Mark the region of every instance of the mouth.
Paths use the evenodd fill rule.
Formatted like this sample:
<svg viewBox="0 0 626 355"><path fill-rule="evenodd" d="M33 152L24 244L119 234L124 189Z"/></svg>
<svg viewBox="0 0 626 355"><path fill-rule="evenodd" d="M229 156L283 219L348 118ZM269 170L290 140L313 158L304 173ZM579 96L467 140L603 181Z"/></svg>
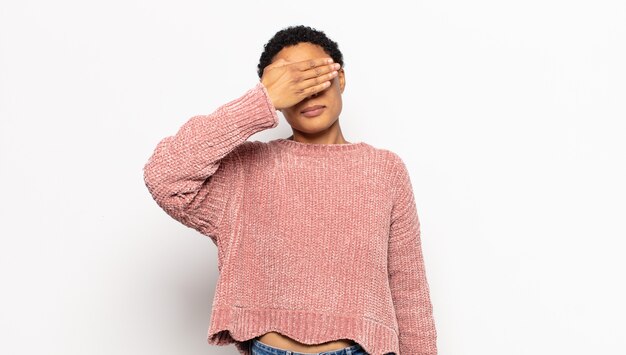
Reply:
<svg viewBox="0 0 626 355"><path fill-rule="evenodd" d="M309 106L302 110L301 113L306 117L314 117L319 115L324 111L325 107L326 106L320 105L315 105L313 106Z"/></svg>

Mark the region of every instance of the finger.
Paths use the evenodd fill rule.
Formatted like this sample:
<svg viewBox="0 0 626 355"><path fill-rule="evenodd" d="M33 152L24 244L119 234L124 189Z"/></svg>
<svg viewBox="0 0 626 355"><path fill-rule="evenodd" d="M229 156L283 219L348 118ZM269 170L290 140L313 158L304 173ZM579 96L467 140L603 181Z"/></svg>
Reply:
<svg viewBox="0 0 626 355"><path fill-rule="evenodd" d="M281 58L271 63L264 68L264 70L267 69L271 69L277 67L283 66L288 64L290 63Z"/></svg>
<svg viewBox="0 0 626 355"><path fill-rule="evenodd" d="M318 77L328 73L339 70L341 64L337 63L333 63L331 64L330 64L309 69L301 73L299 77L302 80Z"/></svg>
<svg viewBox="0 0 626 355"><path fill-rule="evenodd" d="M291 63L287 61L286 60L281 58L269 64L263 69L263 73L264 73L268 70L270 70L279 67L285 66L286 65Z"/></svg>
<svg viewBox="0 0 626 355"><path fill-rule="evenodd" d="M307 88L322 84L325 82L329 82L333 80L338 74L338 71L333 71L329 73L328 73L308 79L303 81L297 85L300 89L306 90Z"/></svg>
<svg viewBox="0 0 626 355"><path fill-rule="evenodd" d="M326 58L328 57L324 58L316 58L298 62L293 63L294 66L298 69L302 71L304 71L317 67L329 64L333 62L332 58Z"/></svg>
<svg viewBox="0 0 626 355"><path fill-rule="evenodd" d="M282 58L277 60L271 64L274 67L278 67L286 65L292 63L287 61L286 60Z"/></svg>
<svg viewBox="0 0 626 355"><path fill-rule="evenodd" d="M303 97L307 97L315 94L326 89L331 85L331 81L324 81L323 83L316 85L312 86L301 91L301 96Z"/></svg>

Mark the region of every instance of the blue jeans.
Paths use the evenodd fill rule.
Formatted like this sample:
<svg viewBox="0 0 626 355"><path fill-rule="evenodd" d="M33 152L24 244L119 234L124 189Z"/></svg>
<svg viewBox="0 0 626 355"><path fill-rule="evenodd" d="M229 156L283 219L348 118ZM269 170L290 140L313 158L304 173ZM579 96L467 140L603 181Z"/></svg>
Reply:
<svg viewBox="0 0 626 355"><path fill-rule="evenodd" d="M355 344L338 350L324 351L320 353L301 353L289 350L280 349L266 344L262 342L258 339L252 339L252 355L369 355L359 344Z"/></svg>
<svg viewBox="0 0 626 355"><path fill-rule="evenodd" d="M355 344L341 349L316 353L303 353L286 350L274 347L269 345L262 342L257 339L253 339L251 347L251 354L254 355L369 355L362 347L361 345L357 343ZM395 353L388 353L393 355Z"/></svg>

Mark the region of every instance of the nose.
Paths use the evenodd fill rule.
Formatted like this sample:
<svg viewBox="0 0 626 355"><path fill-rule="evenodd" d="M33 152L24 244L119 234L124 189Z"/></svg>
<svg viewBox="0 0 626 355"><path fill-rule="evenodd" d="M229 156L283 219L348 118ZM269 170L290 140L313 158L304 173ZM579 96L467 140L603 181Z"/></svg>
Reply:
<svg viewBox="0 0 626 355"><path fill-rule="evenodd" d="M320 95L321 94L321 90L320 92L318 92L308 96L307 99L314 98Z"/></svg>

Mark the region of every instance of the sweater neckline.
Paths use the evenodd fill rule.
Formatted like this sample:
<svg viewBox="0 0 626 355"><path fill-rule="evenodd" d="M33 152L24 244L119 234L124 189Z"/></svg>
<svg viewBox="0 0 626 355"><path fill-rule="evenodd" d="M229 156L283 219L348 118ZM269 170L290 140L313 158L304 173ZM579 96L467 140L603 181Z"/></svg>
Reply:
<svg viewBox="0 0 626 355"><path fill-rule="evenodd" d="M360 141L361 142L340 143L336 144L332 143L331 144L319 143L306 143L284 138L279 138L274 140L280 147L296 153L312 155L330 155L348 152L353 152L361 150L367 146L367 143Z"/></svg>

